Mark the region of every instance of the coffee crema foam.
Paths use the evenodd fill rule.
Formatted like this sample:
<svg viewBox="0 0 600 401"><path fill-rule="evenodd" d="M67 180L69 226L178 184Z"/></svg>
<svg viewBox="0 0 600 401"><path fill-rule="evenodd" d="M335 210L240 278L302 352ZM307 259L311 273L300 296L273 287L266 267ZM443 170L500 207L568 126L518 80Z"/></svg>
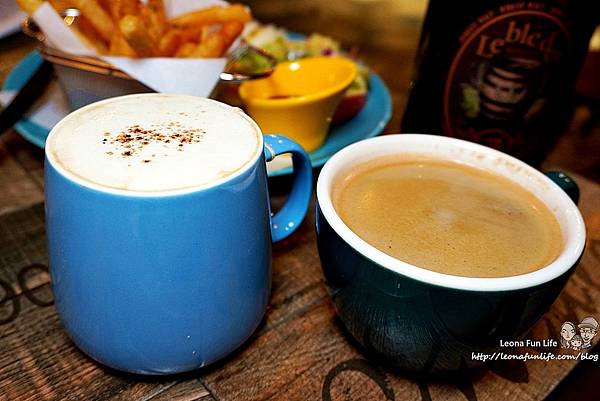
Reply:
<svg viewBox="0 0 600 401"><path fill-rule="evenodd" d="M157 94L144 94L121 97L93 104L73 113L60 122L54 129L47 146L55 161L63 168L81 179L98 185L115 189L146 192L178 190L209 184L231 175L243 168L256 156L260 142L261 131L241 110L212 100L192 96Z"/></svg>
<svg viewBox="0 0 600 401"><path fill-rule="evenodd" d="M561 231L557 219L544 203L526 189L500 175L456 162L414 155L400 155L385 157L357 166L334 186L333 194L334 206L342 221L361 238L383 252L399 260L440 273L469 277L506 277L529 273L546 266L557 258L563 247Z"/></svg>

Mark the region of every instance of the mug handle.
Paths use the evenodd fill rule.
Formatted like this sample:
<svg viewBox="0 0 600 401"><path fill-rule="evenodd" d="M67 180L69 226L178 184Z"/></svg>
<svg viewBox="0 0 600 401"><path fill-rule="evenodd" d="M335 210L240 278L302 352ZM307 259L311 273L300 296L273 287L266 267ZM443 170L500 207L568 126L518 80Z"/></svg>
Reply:
<svg viewBox="0 0 600 401"><path fill-rule="evenodd" d="M264 150L265 160L268 162L272 160L277 156L286 153L291 153L293 165L293 183L291 191L287 200L283 207L277 213L271 217L271 227L272 241L276 242L284 239L296 230L303 220L307 212L312 192L312 165L309 157L305 150L295 142L283 136L275 134L268 134L264 136Z"/></svg>
<svg viewBox="0 0 600 401"><path fill-rule="evenodd" d="M578 203L580 192L579 188L575 181L565 173L560 171L551 171L543 173L560 187L572 200L576 204Z"/></svg>

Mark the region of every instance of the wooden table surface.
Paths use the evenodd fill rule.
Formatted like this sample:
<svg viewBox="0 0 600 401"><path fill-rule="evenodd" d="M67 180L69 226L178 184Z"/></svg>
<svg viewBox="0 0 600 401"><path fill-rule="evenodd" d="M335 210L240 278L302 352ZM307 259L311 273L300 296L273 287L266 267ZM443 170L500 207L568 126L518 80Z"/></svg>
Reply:
<svg viewBox="0 0 600 401"><path fill-rule="evenodd" d="M353 346L337 319L327 294L316 251L312 208L298 232L288 239L274 246L273 292L265 319L251 339L230 357L212 366L186 375L152 378L124 374L99 366L78 351L63 332L53 306L46 264L42 206L32 206L43 201L43 152L11 130L0 137L0 401L29 400L244 400L506 400L540 400L546 398L578 363L574 361L538 361L492 365L477 371L440 380L415 379L372 363ZM359 44L361 55L388 84L393 95L394 115L385 132L398 132L423 7L403 2L405 9L387 13L376 7L353 22L351 16L367 2L348 1L352 14L336 2L325 12L316 0L297 2L270 2L266 1L251 2L255 12L262 21L273 21L301 32L318 31L337 36L347 45ZM560 167L574 173L582 192L580 207L586 221L589 239L582 263L555 304L527 337L534 339L557 338L561 323L566 320L577 321L588 315L600 316L600 129L593 117L599 110L584 104L577 108L568 131L549 157L545 166ZM35 46L28 38L17 35L0 41L0 84L15 64ZM382 27L376 22L384 18L396 18L406 22L401 26ZM338 19L335 24L322 24L332 12ZM390 7L393 2L380 0L368 3ZM274 204L282 204L283 194L275 196ZM390 35L403 36L396 41Z"/></svg>

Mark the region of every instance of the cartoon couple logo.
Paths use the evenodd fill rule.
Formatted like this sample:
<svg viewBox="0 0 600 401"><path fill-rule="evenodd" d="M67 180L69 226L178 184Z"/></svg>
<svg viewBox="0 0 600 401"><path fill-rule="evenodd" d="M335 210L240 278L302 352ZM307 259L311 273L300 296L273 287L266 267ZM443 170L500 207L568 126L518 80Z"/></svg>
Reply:
<svg viewBox="0 0 600 401"><path fill-rule="evenodd" d="M578 335L574 323L568 321L563 323L561 330L561 339L560 337L561 348L570 349L577 351L591 347L591 341L598 332L599 324L595 318L588 316L583 319L577 326L580 330Z"/></svg>

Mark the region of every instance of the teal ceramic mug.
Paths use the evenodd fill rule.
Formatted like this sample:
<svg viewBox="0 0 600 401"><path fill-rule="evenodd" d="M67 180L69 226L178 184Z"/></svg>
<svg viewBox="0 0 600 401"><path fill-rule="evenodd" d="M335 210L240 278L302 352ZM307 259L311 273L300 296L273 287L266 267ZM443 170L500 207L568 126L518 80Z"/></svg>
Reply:
<svg viewBox="0 0 600 401"><path fill-rule="evenodd" d="M205 98L170 94L139 94L109 99L86 106L70 114L54 127L45 144L45 205L50 273L57 311L66 331L78 347L93 359L115 369L141 374L157 375L172 374L198 369L226 356L246 341L259 324L266 310L271 286L271 243L284 239L300 225L308 209L313 181L310 159L301 147L285 137L273 134L263 136L256 123L237 108ZM294 170L292 187L287 201L277 213L271 214L265 163L283 153L292 155Z"/></svg>
<svg viewBox="0 0 600 401"><path fill-rule="evenodd" d="M348 331L369 354L402 369L425 374L475 366L481 363L471 357L473 352L491 353L500 346L500 341L522 338L554 302L581 258L586 238L584 222L571 196L576 200L578 191L574 182L563 174L543 174L515 158L487 147L448 137L410 134L377 137L356 143L335 154L322 169L317 185L317 241L322 266L337 313ZM461 161L497 173L526 188L548 206L558 220L563 238L563 247L559 256L549 265L528 274L497 278L477 278L448 275L413 266L387 255L364 241L344 224L333 206L331 195L334 185L360 164L391 154L422 154L445 160Z"/></svg>

